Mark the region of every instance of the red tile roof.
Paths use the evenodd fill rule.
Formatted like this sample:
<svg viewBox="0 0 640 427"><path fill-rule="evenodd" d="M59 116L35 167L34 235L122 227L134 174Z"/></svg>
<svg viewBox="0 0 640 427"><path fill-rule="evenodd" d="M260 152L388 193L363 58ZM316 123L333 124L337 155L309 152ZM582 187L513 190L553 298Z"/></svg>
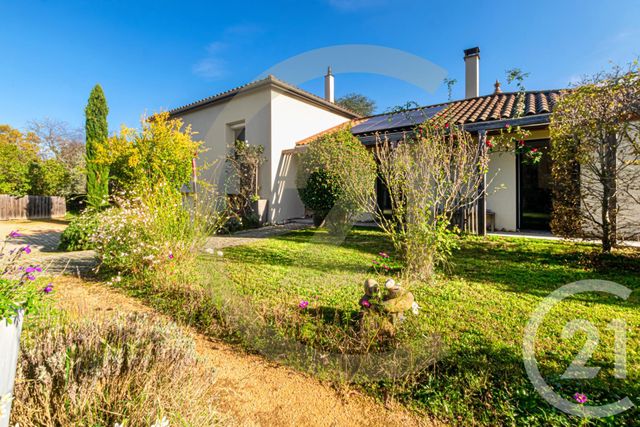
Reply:
<svg viewBox="0 0 640 427"><path fill-rule="evenodd" d="M561 90L550 90L546 91L532 91L521 93L517 92L493 94L485 96L457 101L445 104L448 107L440 114L449 116L452 123L464 124L495 120L507 119L516 117L517 110L516 106L518 97L522 96L524 101L523 116L527 116L551 113L561 94Z"/></svg>
<svg viewBox="0 0 640 427"><path fill-rule="evenodd" d="M544 91L536 91L501 93L496 93L489 95L422 107L422 109L437 107L444 107L438 114L447 116L452 123L463 125L517 118L517 100L522 96L524 102L520 103L523 107L521 116L526 117L547 114L551 113L563 90L546 90ZM311 136L297 142L297 146L304 145L316 138L348 124L346 123ZM369 119L390 114L389 113L353 120L349 123L354 126L365 122Z"/></svg>

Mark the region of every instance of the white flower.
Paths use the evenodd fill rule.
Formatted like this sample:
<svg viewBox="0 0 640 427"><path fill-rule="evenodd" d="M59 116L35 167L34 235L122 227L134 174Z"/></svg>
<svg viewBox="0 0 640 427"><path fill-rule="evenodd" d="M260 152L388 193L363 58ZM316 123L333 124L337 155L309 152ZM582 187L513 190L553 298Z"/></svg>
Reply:
<svg viewBox="0 0 640 427"><path fill-rule="evenodd" d="M169 426L169 422L165 415L161 420L156 419L155 423L150 426L151 427L167 427Z"/></svg>
<svg viewBox="0 0 640 427"><path fill-rule="evenodd" d="M124 427L124 423L116 423L118 422L114 423L114 427Z"/></svg>
<svg viewBox="0 0 640 427"><path fill-rule="evenodd" d="M11 403L13 399L11 393L8 393L0 397L0 418L4 418L9 412Z"/></svg>
<svg viewBox="0 0 640 427"><path fill-rule="evenodd" d="M222 251L218 250L220 251L217 251L217 256L222 257L224 255Z"/></svg>
<svg viewBox="0 0 640 427"><path fill-rule="evenodd" d="M205 252L209 254L213 254L214 253L214 249L212 248L207 248L206 247Z"/></svg>
<svg viewBox="0 0 640 427"><path fill-rule="evenodd" d="M412 304L412 309L411 307L412 312L414 315L418 315L419 313L420 307L417 302L414 301Z"/></svg>

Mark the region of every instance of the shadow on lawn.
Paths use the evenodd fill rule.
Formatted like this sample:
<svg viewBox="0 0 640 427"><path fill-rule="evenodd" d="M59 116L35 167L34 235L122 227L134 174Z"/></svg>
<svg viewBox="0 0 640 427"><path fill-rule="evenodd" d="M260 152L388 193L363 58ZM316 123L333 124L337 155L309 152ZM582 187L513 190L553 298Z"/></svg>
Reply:
<svg viewBox="0 0 640 427"><path fill-rule="evenodd" d="M485 339L482 333L465 336L452 345L447 354L436 363L415 382L410 395L435 414L446 418L454 415L460 425L515 425L517 420L529 419L533 425L577 425L580 420L556 409L541 397L534 388L525 371L520 346L495 345ZM562 380L558 377L571 361L566 357L548 357L544 354L538 361L546 381L554 391L570 401L576 391L586 393L591 403L598 405L616 401L622 396L637 396L640 389L638 381L629 380L617 380L610 376L587 380ZM634 408L616 417L618 426L637 418L638 409Z"/></svg>
<svg viewBox="0 0 640 427"><path fill-rule="evenodd" d="M271 238L287 244L279 246L275 246L268 244L259 244L226 248L226 254L231 259L256 265L267 265L279 267L302 267L316 270L325 273L346 272L365 273L379 251L389 251L390 245L380 233L369 234L350 233L344 242L336 242L325 233L305 230ZM339 247L357 253L334 253Z"/></svg>
<svg viewBox="0 0 640 427"><path fill-rule="evenodd" d="M500 285L507 291L529 294L540 297L544 297L554 290L566 284L580 280L593 279L609 280L626 286L632 289L640 289L640 251L632 251L620 252L609 255L599 255L596 246L572 243L544 242L533 242L524 240L486 239L470 239L464 241L460 250L455 253L451 275L469 281ZM638 296L633 293L626 304L639 302ZM612 297L605 300L616 305L622 304L619 299Z"/></svg>

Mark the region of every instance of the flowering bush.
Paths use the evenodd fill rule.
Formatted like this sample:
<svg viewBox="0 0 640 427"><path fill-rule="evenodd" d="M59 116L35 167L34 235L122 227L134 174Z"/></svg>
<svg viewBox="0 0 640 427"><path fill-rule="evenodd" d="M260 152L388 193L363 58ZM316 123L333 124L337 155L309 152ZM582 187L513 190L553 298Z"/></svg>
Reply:
<svg viewBox="0 0 640 427"><path fill-rule="evenodd" d="M29 245L6 250L8 242L22 236L16 231L12 231L5 239L0 249L0 321L11 323L14 317L22 310L26 313L37 307L43 295L52 292L53 288L51 283L44 285L35 277L44 270L41 266L21 262L23 256L32 253Z"/></svg>
<svg viewBox="0 0 640 427"><path fill-rule="evenodd" d="M135 274L154 269L192 257L199 249L206 225L195 218L193 213L183 207L180 193L166 185L161 185L139 198L119 200L119 205L99 214L98 224L91 239L100 258L102 267L114 272Z"/></svg>
<svg viewBox="0 0 640 427"><path fill-rule="evenodd" d="M92 235L94 234L98 224L98 216L96 212L92 210L87 210L79 216L73 219L72 221L63 232L60 239L59 250L68 251L73 251L93 249Z"/></svg>

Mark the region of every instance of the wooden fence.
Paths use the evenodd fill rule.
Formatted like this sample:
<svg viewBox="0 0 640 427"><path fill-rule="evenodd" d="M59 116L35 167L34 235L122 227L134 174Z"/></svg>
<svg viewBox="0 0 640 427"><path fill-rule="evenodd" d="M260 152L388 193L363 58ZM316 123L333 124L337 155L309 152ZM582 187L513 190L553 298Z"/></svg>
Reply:
<svg viewBox="0 0 640 427"><path fill-rule="evenodd" d="M7 195L0 195L0 220L23 219L41 219L63 217L66 213L65 198L56 196L28 196L18 197Z"/></svg>

